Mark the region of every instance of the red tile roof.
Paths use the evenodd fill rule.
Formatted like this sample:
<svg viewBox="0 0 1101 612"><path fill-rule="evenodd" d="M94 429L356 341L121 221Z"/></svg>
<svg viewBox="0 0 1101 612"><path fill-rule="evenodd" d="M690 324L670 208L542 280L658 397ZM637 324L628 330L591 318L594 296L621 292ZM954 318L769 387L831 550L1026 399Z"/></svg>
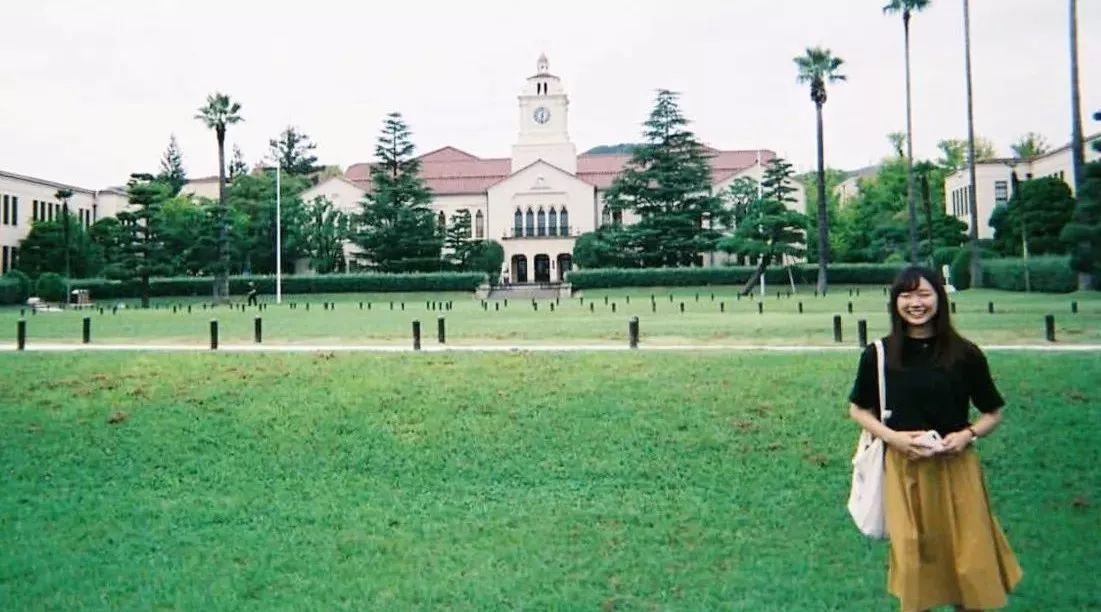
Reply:
<svg viewBox="0 0 1101 612"><path fill-rule="evenodd" d="M481 159L453 147L444 147L421 156L421 175L434 193L442 195L471 194L483 193L492 185L508 177L512 161L508 158ZM577 178L605 190L621 172L632 157L628 154L582 154L577 159ZM767 150L722 151L708 148L712 156L709 161L712 172L712 181L716 183L725 180L737 172L754 165L759 160L763 164L775 157L775 153ZM366 190L370 189L370 163L358 163L349 167L344 176L355 185Z"/></svg>

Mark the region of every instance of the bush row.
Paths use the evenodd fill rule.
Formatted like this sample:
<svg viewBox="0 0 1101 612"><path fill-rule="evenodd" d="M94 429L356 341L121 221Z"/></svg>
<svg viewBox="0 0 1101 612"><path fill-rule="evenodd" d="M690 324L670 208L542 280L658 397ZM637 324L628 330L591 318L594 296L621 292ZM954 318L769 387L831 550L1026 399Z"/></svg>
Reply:
<svg viewBox="0 0 1101 612"><path fill-rule="evenodd" d="M746 283L751 277L755 268L748 266L729 266L725 267L699 268L611 269L576 270L568 273L567 278L574 289L646 286L677 286L740 285ZM890 284L902 266L898 264L833 264L829 266L828 278L830 283L843 284ZM816 283L818 270L816 264L801 264L790 267L791 277L787 268L769 268L766 272L766 283L772 285L780 284L787 285L792 278L795 283L804 285Z"/></svg>
<svg viewBox="0 0 1101 612"><path fill-rule="evenodd" d="M1076 291L1078 284L1077 273L1070 268L1068 256L1042 256L1029 258L1028 269L1031 290L1040 292L1065 293ZM1025 291L1025 267L1024 260L1020 258L982 260L984 287L1016 291ZM1101 279L1095 277L1095 288L1101 288L1098 284Z"/></svg>
<svg viewBox="0 0 1101 612"><path fill-rule="evenodd" d="M282 291L289 294L364 292L464 291L472 291L480 284L486 282L486 274L478 272L442 273L297 275L283 276ZM183 296L208 296L212 294L212 277L177 277L173 278L155 278L150 280L150 295L154 297ZM92 300L140 297L140 282L136 280L118 281L103 279L74 279L71 286L75 289L89 289ZM275 276L232 276L229 281L231 295L241 295L248 292L248 283L253 282L261 294L275 294Z"/></svg>

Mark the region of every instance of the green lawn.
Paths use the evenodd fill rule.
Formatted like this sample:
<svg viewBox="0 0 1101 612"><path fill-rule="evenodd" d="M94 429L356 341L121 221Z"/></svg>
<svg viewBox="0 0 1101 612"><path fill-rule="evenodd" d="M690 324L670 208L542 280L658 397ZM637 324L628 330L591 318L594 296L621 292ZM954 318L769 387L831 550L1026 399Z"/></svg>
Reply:
<svg viewBox="0 0 1101 612"><path fill-rule="evenodd" d="M842 416L857 354L706 353L210 354L0 354L0 474L0 609L382 609L895 610L884 590L885 545L864 540L849 523L844 507L856 428ZM1087 610L1101 607L1095 578L1101 534L1101 354L990 353L991 365L1009 404L1005 426L980 444L994 506L1027 573L1011 610Z"/></svg>
<svg viewBox="0 0 1101 612"><path fill-rule="evenodd" d="M643 345L708 344L790 344L833 345L832 316L842 315L845 343L856 344L858 320L867 320L870 338L887 333L886 299L880 287L837 288L825 299L806 293L777 298L775 292L764 299L736 299L734 287L704 288L589 290L567 300L539 302L537 311L530 301L489 301L485 307L469 293L435 294L387 294L287 295L283 306L272 305L264 311L204 310L199 299L160 299L153 303L161 309L137 310L132 300L114 315L109 301L103 315L97 311L27 314L28 342L80 343L81 317L92 316L92 343L156 344L165 343L208 344L209 320L218 318L221 344L252 343L254 316L263 317L265 344L411 344L411 321L420 320L425 344L436 342L437 317L445 316L448 344L485 344L626 343L628 320L638 315ZM1044 315L1056 314L1057 340L1062 343L1101 343L1101 292L1060 295L973 290L956 294L958 327L981 344L1044 343ZM14 343L19 308L0 308L0 342ZM426 302L451 301L453 310L432 310ZM336 302L336 310L324 310L322 302ZM1079 314L1071 315L1071 301L1078 301ZM191 304L190 314L182 306L174 313L171 306ZM987 303L994 302L995 314L987 314ZM848 313L848 302L853 302L853 314ZM758 303L763 303L763 314L758 314Z"/></svg>

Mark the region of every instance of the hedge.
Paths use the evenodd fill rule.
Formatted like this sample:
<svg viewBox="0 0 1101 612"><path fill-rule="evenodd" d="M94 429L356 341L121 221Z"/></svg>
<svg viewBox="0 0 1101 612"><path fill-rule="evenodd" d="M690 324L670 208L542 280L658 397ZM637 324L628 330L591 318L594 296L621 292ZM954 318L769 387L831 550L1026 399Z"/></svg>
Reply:
<svg viewBox="0 0 1101 612"><path fill-rule="evenodd" d="M725 266L727 267L691 268L609 269L575 270L567 273L567 279L574 289L609 288L616 287L736 285L744 285L751 277L755 268L748 266ZM828 279L831 284L890 284L903 266L896 264L834 264L829 266ZM791 276L797 284L807 285L816 283L818 270L816 264L801 264L791 267ZM766 283L772 285L785 285L789 284L788 267L771 267L766 270Z"/></svg>
<svg viewBox="0 0 1101 612"><path fill-rule="evenodd" d="M461 273L442 272L440 273L295 275L283 276L282 289L285 294L368 292L457 291L472 291L479 285L486 282L486 274L479 272L465 272ZM213 277L176 277L172 278L155 278L150 280L150 295L154 297L185 296L211 296ZM118 281L103 279L73 279L73 289L88 289L92 300L140 297L140 280ZM230 295L243 295L247 293L249 281L254 283L261 294L273 295L275 291L275 277L271 275L259 276L232 276L229 280Z"/></svg>
<svg viewBox="0 0 1101 612"><path fill-rule="evenodd" d="M23 293L23 288L18 280L7 278L0 278L0 304L19 304L24 302Z"/></svg>
<svg viewBox="0 0 1101 612"><path fill-rule="evenodd" d="M1030 258L1028 266L1031 290L1041 292L1064 293L1077 291L1077 273L1070 268L1068 256L1040 256ZM1025 291L1025 271L1024 260L1020 258L987 259L982 262L984 287L1014 291Z"/></svg>

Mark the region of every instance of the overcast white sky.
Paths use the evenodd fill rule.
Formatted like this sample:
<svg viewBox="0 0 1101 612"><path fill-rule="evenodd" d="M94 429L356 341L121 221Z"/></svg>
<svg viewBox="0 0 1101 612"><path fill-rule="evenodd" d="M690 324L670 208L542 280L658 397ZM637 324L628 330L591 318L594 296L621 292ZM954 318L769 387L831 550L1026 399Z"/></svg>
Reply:
<svg viewBox="0 0 1101 612"><path fill-rule="evenodd" d="M123 184L131 171L156 171L170 134L176 133L190 177L217 174L215 136L192 117L211 91L223 91L242 103L245 123L230 127L226 145L240 144L250 165L266 154L268 139L291 124L313 137L321 162L343 167L370 159L383 115L397 109L410 122L419 153L449 144L482 157L507 157L516 135L516 96L543 51L570 93L570 133L580 152L598 144L637 141L657 87L682 91L682 106L702 141L723 149L772 148L804 170L814 167L814 114L806 86L796 84L793 58L808 46L823 45L844 59L847 82L830 87L825 112L827 166L851 169L875 162L889 151L885 133L905 128L901 18L880 12L885 0L562 0L498 0L358 2L246 2L235 0L4 0L0 8L0 169L92 188ZM1058 147L1069 140L1068 3L1064 0L971 0L976 130L1005 154L1016 137L1031 129ZM915 156L935 158L938 139L966 136L962 0L936 0L912 21ZM1079 1L1080 68L1085 132L1101 131L1091 117L1101 106L1101 0Z"/></svg>

